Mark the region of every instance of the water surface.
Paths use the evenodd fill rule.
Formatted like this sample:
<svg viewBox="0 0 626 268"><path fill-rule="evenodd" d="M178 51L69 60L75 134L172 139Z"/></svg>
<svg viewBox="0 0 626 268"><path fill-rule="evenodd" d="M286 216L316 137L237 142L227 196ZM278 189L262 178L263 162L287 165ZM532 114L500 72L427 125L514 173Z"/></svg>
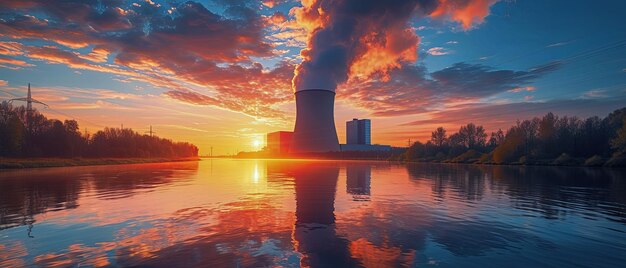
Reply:
<svg viewBox="0 0 626 268"><path fill-rule="evenodd" d="M119 266L296 267L300 266L323 267L420 267L424 266L443 267L568 267L618 267L626 263L626 174L625 170L543 167L515 167L427 164L400 165L382 162L254 160L205 159L199 162L35 169L0 172L0 266Z"/></svg>

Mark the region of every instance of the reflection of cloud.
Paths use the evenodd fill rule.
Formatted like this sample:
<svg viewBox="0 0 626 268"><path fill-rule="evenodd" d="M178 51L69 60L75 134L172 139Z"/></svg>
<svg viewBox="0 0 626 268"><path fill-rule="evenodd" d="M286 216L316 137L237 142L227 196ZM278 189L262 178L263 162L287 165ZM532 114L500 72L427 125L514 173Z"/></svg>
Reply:
<svg viewBox="0 0 626 268"><path fill-rule="evenodd" d="M58 254L44 254L35 257L35 262L37 265L49 267L85 266L100 267L110 266L108 258L104 249L96 247L91 247L80 244L73 244L68 247L67 252Z"/></svg>
<svg viewBox="0 0 626 268"><path fill-rule="evenodd" d="M0 244L0 267L25 267L26 263L21 259L27 256L28 252L23 242L19 241L14 241L16 242L4 243Z"/></svg>

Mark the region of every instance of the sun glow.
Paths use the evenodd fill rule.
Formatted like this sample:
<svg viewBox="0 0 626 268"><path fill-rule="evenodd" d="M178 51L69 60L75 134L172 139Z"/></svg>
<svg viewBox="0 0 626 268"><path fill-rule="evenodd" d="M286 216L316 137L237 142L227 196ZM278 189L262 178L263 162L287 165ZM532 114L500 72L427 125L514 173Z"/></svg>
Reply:
<svg viewBox="0 0 626 268"><path fill-rule="evenodd" d="M257 139L258 140L254 140L252 143L253 147L256 149L260 149L260 148L262 145L262 141L261 141Z"/></svg>

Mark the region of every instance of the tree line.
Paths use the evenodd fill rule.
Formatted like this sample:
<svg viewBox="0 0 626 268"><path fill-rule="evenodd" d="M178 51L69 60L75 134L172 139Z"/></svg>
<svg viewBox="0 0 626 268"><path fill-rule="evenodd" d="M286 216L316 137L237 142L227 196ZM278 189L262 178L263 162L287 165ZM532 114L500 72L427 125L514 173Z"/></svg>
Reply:
<svg viewBox="0 0 626 268"><path fill-rule="evenodd" d="M15 107L5 101L0 104L0 156L5 157L142 157L193 157L198 155L198 149L195 145L185 142L174 142L170 140L137 133L131 129L109 128L98 131L92 135L79 131L79 126L76 120L67 120L63 121L47 118L42 114L35 110L28 112L23 106Z"/></svg>
<svg viewBox="0 0 626 268"><path fill-rule="evenodd" d="M458 132L451 134L441 126L433 131L430 140L424 143L420 142L413 143L404 153L394 156L394 160L497 164L577 165L596 166L626 166L626 108L621 108L611 113L606 117L602 119L596 116L583 119L577 117L559 116L549 113L543 116L517 122L506 131L500 130L488 134L482 126L471 123L460 127Z"/></svg>

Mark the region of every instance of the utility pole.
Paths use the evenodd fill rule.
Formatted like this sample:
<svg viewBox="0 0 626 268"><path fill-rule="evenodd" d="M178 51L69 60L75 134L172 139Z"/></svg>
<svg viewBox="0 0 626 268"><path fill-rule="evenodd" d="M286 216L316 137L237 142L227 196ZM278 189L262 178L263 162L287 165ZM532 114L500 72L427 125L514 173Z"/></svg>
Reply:
<svg viewBox="0 0 626 268"><path fill-rule="evenodd" d="M408 147L411 147L411 140L409 137L408 142Z"/></svg>
<svg viewBox="0 0 626 268"><path fill-rule="evenodd" d="M211 145L210 150L210 156L212 159L213 155L213 148Z"/></svg>
<svg viewBox="0 0 626 268"><path fill-rule="evenodd" d="M151 138L152 136L153 138L153 134L154 134L157 132L153 132L152 127L152 125L150 125L150 130L144 133L149 133Z"/></svg>

